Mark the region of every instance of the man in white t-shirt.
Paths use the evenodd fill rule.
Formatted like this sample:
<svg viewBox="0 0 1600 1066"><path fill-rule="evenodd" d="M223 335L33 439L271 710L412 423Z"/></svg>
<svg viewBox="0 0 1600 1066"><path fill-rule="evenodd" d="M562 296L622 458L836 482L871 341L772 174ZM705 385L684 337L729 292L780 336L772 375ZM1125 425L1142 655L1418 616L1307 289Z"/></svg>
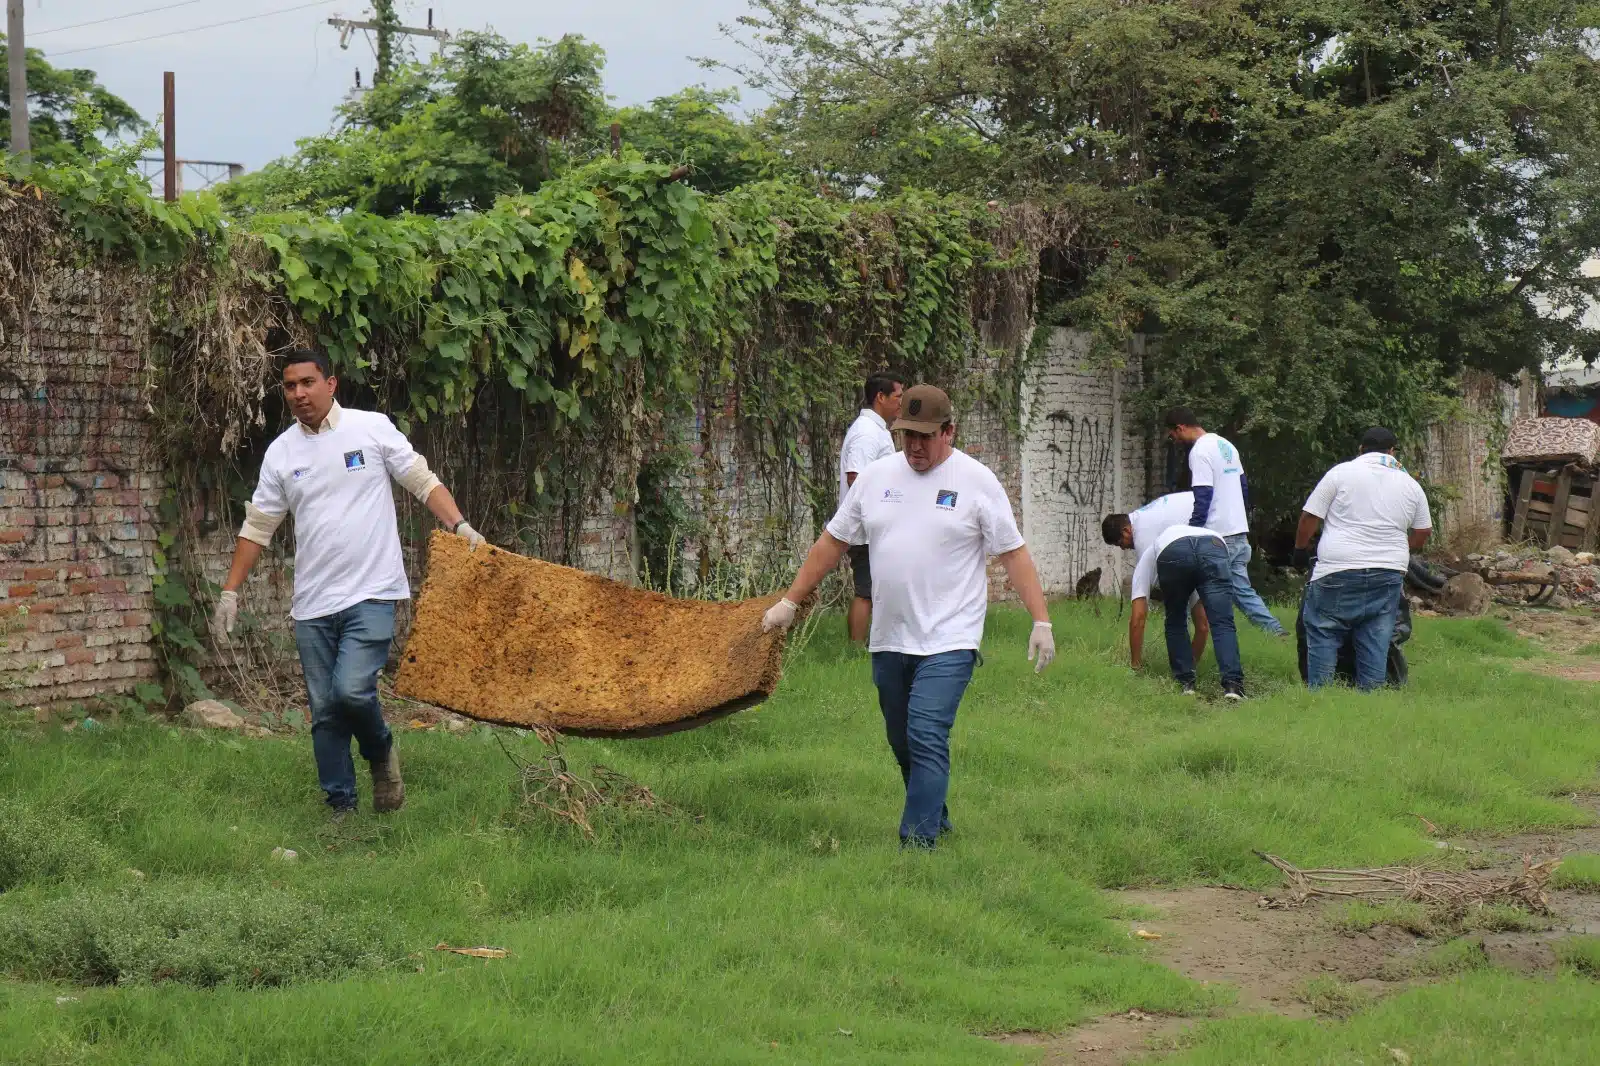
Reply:
<svg viewBox="0 0 1600 1066"><path fill-rule="evenodd" d="M1247 569L1253 552L1248 537L1248 482L1238 450L1231 442L1217 434L1206 432L1191 409L1180 407L1167 411L1164 419L1170 440L1190 445L1189 460L1194 506L1188 524L1210 529L1222 536L1228 549L1234 602L1252 623L1276 637L1288 634L1252 586Z"/></svg>
<svg viewBox="0 0 1600 1066"><path fill-rule="evenodd" d="M1311 539L1322 529L1315 567L1305 593L1303 611L1307 642L1307 683L1312 689L1327 685L1334 676L1338 652L1348 638L1354 646L1356 687L1369 691L1385 684L1389 651L1411 553L1420 549L1432 535L1431 517L1425 493L1394 456L1396 435L1384 427L1372 427L1361 437L1359 457L1331 468L1306 500L1296 534L1296 562L1303 567L1309 560Z"/></svg>
<svg viewBox="0 0 1600 1066"><path fill-rule="evenodd" d="M239 588L286 515L295 516L295 560L292 617L311 710L313 748L320 784L337 821L356 808L356 777L350 747L353 738L371 770L374 811L396 811L404 804L404 786L391 734L384 720L377 692L377 676L387 660L394 629L395 602L409 598L390 483L391 477L418 498L442 522L476 548L484 539L464 520L452 496L389 419L381 413L342 408L334 399L338 383L327 354L299 348L284 356L283 389L296 422L269 445L213 618L213 636L224 643L238 621Z"/></svg>
<svg viewBox="0 0 1600 1066"><path fill-rule="evenodd" d="M873 462L895 452L893 436L888 426L898 417L905 381L894 373L878 373L867 378L864 387L864 407L847 431L841 450L839 465L840 475L838 499L842 505L857 477ZM854 597L847 615L848 636L852 641L861 642L867 639L871 617L871 584L870 561L866 543L851 543L848 551L854 587Z"/></svg>
<svg viewBox="0 0 1600 1066"><path fill-rule="evenodd" d="M1142 667L1143 639L1152 587L1159 584L1165 607L1165 635L1171 673L1186 695L1195 695L1196 661L1204 647L1198 634L1192 647L1185 617L1190 604L1197 599L1212 622L1213 642L1226 700L1236 702L1244 700L1244 678L1232 608L1232 586L1226 543L1212 530L1177 523L1166 528L1140 556L1132 579L1129 642L1131 664L1136 671Z"/></svg>
<svg viewBox="0 0 1600 1066"><path fill-rule="evenodd" d="M792 626L798 607L857 539L867 542L872 560L874 606L869 647L886 732L905 784L905 803L899 831L903 846L933 848L940 833L948 830L949 738L958 706L978 658L988 603L987 558L999 557L1011 585L1034 620L1027 656L1041 671L1054 657L1055 649L1043 591L1002 484L988 468L954 447L955 426L948 396L934 386L918 385L906 391L894 430L904 432L904 452L879 459L865 469L807 556L786 595L763 616L763 631Z"/></svg>
<svg viewBox="0 0 1600 1066"><path fill-rule="evenodd" d="M1194 508L1193 493L1185 491L1167 494L1159 497L1133 512L1108 514L1102 521L1102 536L1106 544L1133 552L1135 563L1155 544L1160 535L1170 528L1188 524ZM1196 662L1202 657L1207 641L1209 626L1204 608L1196 601L1191 612L1195 625L1193 657Z"/></svg>

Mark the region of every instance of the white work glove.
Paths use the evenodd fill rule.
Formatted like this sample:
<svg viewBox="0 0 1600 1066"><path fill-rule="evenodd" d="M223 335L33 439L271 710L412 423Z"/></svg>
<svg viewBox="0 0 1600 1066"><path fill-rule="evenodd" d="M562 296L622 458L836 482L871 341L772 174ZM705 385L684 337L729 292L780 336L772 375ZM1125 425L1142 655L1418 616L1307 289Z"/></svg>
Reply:
<svg viewBox="0 0 1600 1066"><path fill-rule="evenodd" d="M1028 661L1035 662L1035 673L1042 672L1055 658L1055 646L1052 623L1035 621L1028 645Z"/></svg>
<svg viewBox="0 0 1600 1066"><path fill-rule="evenodd" d="M455 534L467 540L470 551L475 551L478 547L486 542L485 538L480 534L467 522L463 521L454 528Z"/></svg>
<svg viewBox="0 0 1600 1066"><path fill-rule="evenodd" d="M237 621L239 606L239 593L235 590L226 590L220 593L212 618L212 633L214 640L221 643L226 641Z"/></svg>
<svg viewBox="0 0 1600 1066"><path fill-rule="evenodd" d="M762 620L762 632L766 633L775 629L786 630L794 623L798 610L798 605L785 598L766 611Z"/></svg>

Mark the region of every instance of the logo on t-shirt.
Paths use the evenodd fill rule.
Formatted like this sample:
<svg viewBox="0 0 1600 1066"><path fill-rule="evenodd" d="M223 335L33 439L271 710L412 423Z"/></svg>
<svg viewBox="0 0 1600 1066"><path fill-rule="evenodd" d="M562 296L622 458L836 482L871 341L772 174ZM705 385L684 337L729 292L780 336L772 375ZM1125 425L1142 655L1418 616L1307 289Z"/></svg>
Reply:
<svg viewBox="0 0 1600 1066"><path fill-rule="evenodd" d="M886 488L881 496L880 501L886 503L898 503L902 502L904 495L901 490L893 488Z"/></svg>
<svg viewBox="0 0 1600 1066"><path fill-rule="evenodd" d="M344 453L344 462L347 472L361 471L365 469L364 451L360 449Z"/></svg>
<svg viewBox="0 0 1600 1066"><path fill-rule="evenodd" d="M1228 442L1219 440L1218 445L1219 452L1224 462L1232 462L1234 457L1234 452L1232 446Z"/></svg>
<svg viewBox="0 0 1600 1066"><path fill-rule="evenodd" d="M291 475L292 480L299 481L309 476L312 472L312 467L303 467L292 470Z"/></svg>
<svg viewBox="0 0 1600 1066"><path fill-rule="evenodd" d="M941 509L950 510L955 510L958 497L958 493L954 490L942 489L937 492L936 499L936 507Z"/></svg>

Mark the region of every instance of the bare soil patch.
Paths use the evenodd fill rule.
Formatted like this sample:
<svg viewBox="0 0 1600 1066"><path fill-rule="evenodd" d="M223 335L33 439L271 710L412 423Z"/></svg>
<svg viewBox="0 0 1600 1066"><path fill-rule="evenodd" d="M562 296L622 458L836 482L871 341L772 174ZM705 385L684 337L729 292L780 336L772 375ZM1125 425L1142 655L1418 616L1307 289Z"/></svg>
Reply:
<svg viewBox="0 0 1600 1066"><path fill-rule="evenodd" d="M1600 643L1600 617L1592 609L1565 611L1532 609L1508 611L1507 625L1518 635L1554 654L1555 658L1530 660L1525 663L1525 668L1533 672L1579 681L1600 682L1600 654L1584 651Z"/></svg>
<svg viewBox="0 0 1600 1066"><path fill-rule="evenodd" d="M1355 1008L1369 1001L1434 978L1426 960L1452 937L1430 938L1388 923L1353 932L1339 920L1347 913L1344 903L1319 899L1286 909L1264 904L1282 895L1228 887L1200 887L1174 890L1134 890L1110 893L1113 910L1130 935L1149 942L1153 958L1202 983L1226 985L1235 992L1234 1004L1218 1015L1269 1013L1301 1019ZM1202 1019L1160 1017L1136 1011L1097 1019L1060 1034L1018 1033L997 1038L1006 1043L1046 1049L1043 1062L1052 1066L1112 1066L1156 1059L1181 1044L1184 1034ZM1600 895L1552 890L1549 913L1527 929L1474 931L1463 936L1486 964L1524 973L1547 971L1557 966L1555 942L1576 934L1600 935ZM1600 853L1600 827L1581 827L1478 840L1458 839L1450 847L1471 853L1470 866L1511 870L1520 867L1525 855L1539 861L1580 852ZM1568 798L1582 809L1600 814L1600 794L1577 794Z"/></svg>

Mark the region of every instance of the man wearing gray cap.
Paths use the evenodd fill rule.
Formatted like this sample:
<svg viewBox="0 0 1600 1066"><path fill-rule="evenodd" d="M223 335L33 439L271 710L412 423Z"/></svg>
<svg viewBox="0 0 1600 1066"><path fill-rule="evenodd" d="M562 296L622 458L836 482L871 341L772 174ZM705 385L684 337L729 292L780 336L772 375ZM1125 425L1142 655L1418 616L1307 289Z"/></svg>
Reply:
<svg viewBox="0 0 1600 1066"><path fill-rule="evenodd" d="M1348 638L1354 644L1356 687L1369 691L1383 685L1404 577L1413 551L1419 550L1432 533L1431 519L1425 493L1395 457L1396 435L1386 428L1374 427L1362 435L1358 458L1335 466L1322 478L1305 503L1297 530L1294 559L1302 568L1309 562L1311 541L1321 527L1315 567L1305 593L1303 610L1307 641L1307 682L1310 688L1324 687L1333 677L1339 650Z"/></svg>
<svg viewBox="0 0 1600 1066"><path fill-rule="evenodd" d="M987 467L954 447L955 426L948 395L933 386L919 385L905 391L893 430L904 433L904 450L873 461L862 472L806 558L787 593L763 618L763 631L788 628L796 618L798 606L837 565L851 542L863 541L869 546L873 605L869 643L874 680L889 742L906 787L899 833L903 847L931 848L951 826L946 805L949 782L949 738L959 703L976 666L988 601L987 558L996 556L1033 621L1027 655L1040 671L1054 658L1055 649L1044 593L1002 484Z"/></svg>

